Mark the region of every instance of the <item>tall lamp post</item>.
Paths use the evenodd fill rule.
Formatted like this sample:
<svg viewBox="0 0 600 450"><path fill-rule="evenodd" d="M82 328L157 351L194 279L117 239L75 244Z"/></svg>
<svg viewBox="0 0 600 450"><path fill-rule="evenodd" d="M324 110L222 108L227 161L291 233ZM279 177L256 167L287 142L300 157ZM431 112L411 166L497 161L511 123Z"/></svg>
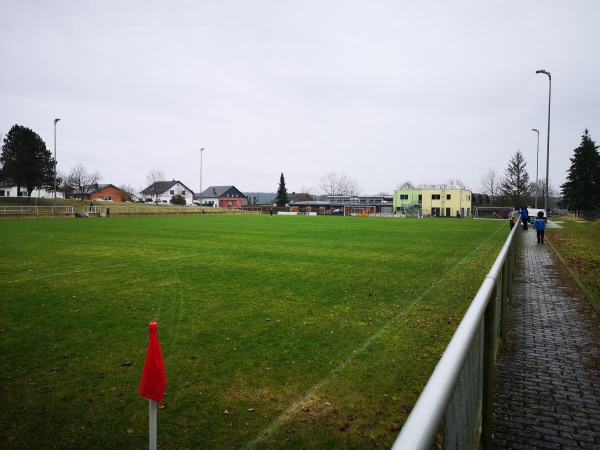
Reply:
<svg viewBox="0 0 600 450"><path fill-rule="evenodd" d="M56 178L57 176L57 169L56 148L56 128L57 122L61 119L58 118L54 119L54 207L53 211L54 213L56 208L57 190Z"/></svg>
<svg viewBox="0 0 600 450"><path fill-rule="evenodd" d="M202 162L202 157L204 148L201 148L200 151L200 186L199 201L201 207L202 205Z"/></svg>
<svg viewBox="0 0 600 450"><path fill-rule="evenodd" d="M537 133L537 143L536 164L536 173L535 194L535 209L537 209L537 205L539 189L538 175L539 163L539 132L536 128L531 130Z"/></svg>
<svg viewBox="0 0 600 450"><path fill-rule="evenodd" d="M551 75L549 71L543 70L536 70L536 75L541 73L547 75L549 79L549 90L548 113L548 119L547 142L547 149L546 172L545 196L544 209L548 215L548 197L549 175L549 153L550 135L550 131L551 93Z"/></svg>

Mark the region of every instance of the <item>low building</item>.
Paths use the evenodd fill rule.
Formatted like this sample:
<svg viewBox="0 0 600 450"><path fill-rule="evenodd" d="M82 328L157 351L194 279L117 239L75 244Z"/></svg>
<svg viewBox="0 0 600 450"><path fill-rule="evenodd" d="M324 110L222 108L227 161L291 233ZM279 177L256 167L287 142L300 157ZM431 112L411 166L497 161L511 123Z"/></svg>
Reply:
<svg viewBox="0 0 600 450"><path fill-rule="evenodd" d="M27 189L22 185L19 192L13 178L12 177L8 177L0 181L0 197L27 197ZM31 194L31 198L54 198L54 193L52 190L38 189L34 189ZM63 197L63 192L58 192L56 196L57 198L62 199Z"/></svg>
<svg viewBox="0 0 600 450"><path fill-rule="evenodd" d="M96 189L90 195L90 200L110 201L117 202L131 201L131 194L130 194L115 186L111 184L99 184Z"/></svg>
<svg viewBox="0 0 600 450"><path fill-rule="evenodd" d="M165 181L155 182L140 192L140 196L147 202L151 202L163 204L169 204L174 195L180 195L185 198L186 204L191 205L193 201L194 193L182 183L179 181L174 180L170 181Z"/></svg>
<svg viewBox="0 0 600 450"><path fill-rule="evenodd" d="M472 213L472 191L455 187L448 187L441 185L442 186L422 189L398 190L394 190L393 203L393 209L395 214L402 214L429 217L471 217Z"/></svg>
<svg viewBox="0 0 600 450"><path fill-rule="evenodd" d="M321 214L339 214L346 209L347 211L362 212L373 214L391 214L393 205L393 197L388 195L340 196L335 196L323 195L318 198L320 199L301 201L290 201L289 208L297 208L299 212L310 212L317 211Z"/></svg>
<svg viewBox="0 0 600 450"><path fill-rule="evenodd" d="M227 186L211 186L205 190L200 194L195 194L193 200L195 204L205 206L225 208L241 208L247 204L247 197L233 185Z"/></svg>

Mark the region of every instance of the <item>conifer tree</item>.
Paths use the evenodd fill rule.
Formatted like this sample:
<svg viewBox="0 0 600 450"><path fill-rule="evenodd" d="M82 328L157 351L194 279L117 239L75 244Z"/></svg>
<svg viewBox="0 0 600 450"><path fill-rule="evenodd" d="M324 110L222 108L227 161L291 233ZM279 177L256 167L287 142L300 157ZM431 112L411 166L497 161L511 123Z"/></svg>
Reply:
<svg viewBox="0 0 600 450"><path fill-rule="evenodd" d="M37 188L48 188L52 186L55 168L52 156L46 145L39 135L29 128L15 124L5 137L3 142L2 151L0 155L0 178L12 177L19 191L21 187L27 188L27 197L31 196L32 191Z"/></svg>
<svg viewBox="0 0 600 450"><path fill-rule="evenodd" d="M580 146L574 150L574 155L570 159L571 165L568 171L567 181L561 187L563 199L562 203L568 209L580 213L583 211L592 211L600 208L600 155L598 147L591 138L587 129L585 129Z"/></svg>
<svg viewBox="0 0 600 450"><path fill-rule="evenodd" d="M275 200L278 207L282 207L286 205L289 201L289 197L288 196L283 173L281 173L279 185L277 192L277 195Z"/></svg>
<svg viewBox="0 0 600 450"><path fill-rule="evenodd" d="M527 206L524 204L528 201L530 186L529 175L526 170L526 163L522 153L519 149L512 158L511 156L509 164L505 172L505 176L501 186L501 191L503 196L511 201L513 207Z"/></svg>

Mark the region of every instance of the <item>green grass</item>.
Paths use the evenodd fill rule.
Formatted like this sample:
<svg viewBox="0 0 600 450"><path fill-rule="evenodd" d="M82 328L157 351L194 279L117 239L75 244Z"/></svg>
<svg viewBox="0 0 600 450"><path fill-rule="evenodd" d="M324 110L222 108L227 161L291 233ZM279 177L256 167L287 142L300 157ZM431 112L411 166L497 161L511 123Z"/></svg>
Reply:
<svg viewBox="0 0 600 450"><path fill-rule="evenodd" d="M560 219L562 228L558 229L553 229L546 231L548 239L572 275L583 289L596 311L600 314L600 253L597 246L600 241L600 221L587 221L570 217L564 217Z"/></svg>
<svg viewBox="0 0 600 450"><path fill-rule="evenodd" d="M390 445L506 238L509 229L504 221L385 219L257 215L253 216L131 217L79 219L0 220L0 344L0 376L3 399L1 446L13 448L142 448L147 445L147 401L137 395L148 339L147 322L156 319L169 382L163 407L159 412L159 444L164 448L366 448Z"/></svg>

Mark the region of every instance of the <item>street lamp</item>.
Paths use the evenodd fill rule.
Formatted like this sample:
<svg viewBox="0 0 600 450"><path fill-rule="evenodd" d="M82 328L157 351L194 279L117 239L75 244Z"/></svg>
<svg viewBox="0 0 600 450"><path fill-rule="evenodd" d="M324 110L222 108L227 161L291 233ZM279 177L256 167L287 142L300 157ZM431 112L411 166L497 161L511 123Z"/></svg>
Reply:
<svg viewBox="0 0 600 450"><path fill-rule="evenodd" d="M549 90L548 113L548 119L547 142L547 154L546 175L545 198L544 209L548 215L548 194L549 172L549 155L550 133L550 120L551 114L550 116L551 106L551 75L549 71L543 70L536 70L536 75L541 73L547 75L549 79Z"/></svg>
<svg viewBox="0 0 600 450"><path fill-rule="evenodd" d="M535 194L535 209L537 209L537 205L539 189L538 177L539 159L539 132L536 128L531 130L537 133L537 143L536 164L536 173Z"/></svg>
<svg viewBox="0 0 600 450"><path fill-rule="evenodd" d="M202 156L204 148L201 148L200 151L200 191L198 199L199 199L200 206L202 206L202 164Z"/></svg>
<svg viewBox="0 0 600 450"><path fill-rule="evenodd" d="M57 118L55 119L54 120L54 207L53 211L54 213L56 208L57 188L56 182L57 170L56 147L56 128L57 122L61 119Z"/></svg>

